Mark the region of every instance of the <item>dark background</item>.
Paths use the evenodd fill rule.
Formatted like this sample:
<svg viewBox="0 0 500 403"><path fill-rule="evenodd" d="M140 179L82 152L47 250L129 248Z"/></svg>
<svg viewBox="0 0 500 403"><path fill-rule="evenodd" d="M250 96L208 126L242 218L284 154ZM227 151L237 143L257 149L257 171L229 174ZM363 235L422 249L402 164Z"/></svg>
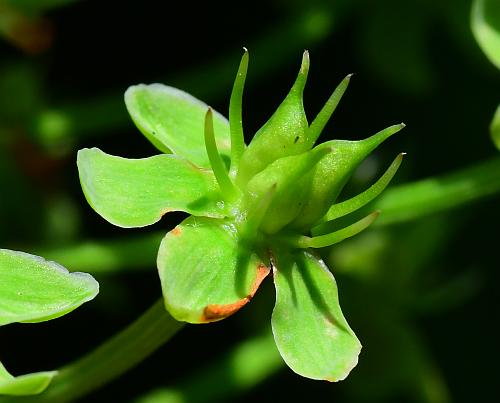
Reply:
<svg viewBox="0 0 500 403"><path fill-rule="evenodd" d="M94 1L52 1L51 8L29 7L30 1L10 2L9 9L26 16L31 34L5 35L0 44L0 246L32 252L55 250L86 240L123 239L172 228L183 216L171 215L149 229L121 230L102 220L86 203L79 185L75 161L78 148L97 146L110 154L141 158L157 153L127 117L122 94L130 84L160 82L186 90L226 115L233 78L244 46L250 50L250 65L244 100L244 125L249 140L286 94L298 70L303 49L310 50L311 66L305 97L306 112L311 120L340 80L348 73L356 73L323 138L361 139L385 127L403 121L408 127L378 150L354 177L346 192L364 189L401 150L409 153L394 182L403 183L454 171L498 155L488 136L488 126L499 101L500 74L480 51L469 29L470 0L397 0L224 2ZM424 402L497 401L498 347L498 225L498 196L417 220L372 230L371 238L356 240L325 252L338 281L343 311L364 346L359 365L343 383L331 384L301 378L285 367L252 386L225 395L229 401ZM81 355L129 323L161 295L154 263L154 252L146 250L134 268L108 274L94 272L102 287L97 299L61 319L35 325L13 325L0 329L0 359L13 374L56 368ZM266 284L250 306L223 322L206 326L187 326L171 341L129 373L83 400L91 402L130 402L158 387L188 386L196 370L203 379L203 368L239 343L268 329L274 296L272 285ZM232 376L222 373L218 381L190 394L192 401L209 401L214 391L227 389ZM350 262L358 254L370 271L369 275ZM362 245L364 239L375 239L381 246L375 251Z"/></svg>

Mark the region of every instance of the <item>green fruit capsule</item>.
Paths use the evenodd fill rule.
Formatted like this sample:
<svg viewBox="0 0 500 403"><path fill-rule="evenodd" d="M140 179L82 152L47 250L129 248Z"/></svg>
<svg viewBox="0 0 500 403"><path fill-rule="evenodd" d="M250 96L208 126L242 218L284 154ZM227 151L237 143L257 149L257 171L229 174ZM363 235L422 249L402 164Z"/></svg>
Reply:
<svg viewBox="0 0 500 403"><path fill-rule="evenodd" d="M380 144L389 137L402 129L405 124L401 124L391 126L366 139L359 141L334 140L318 145L315 149L329 148L332 151L318 163L309 189L309 196L300 211L295 220L290 224L290 228L297 230L304 230L309 228L320 220L327 212L338 196L348 180L354 171L364 159Z"/></svg>
<svg viewBox="0 0 500 403"><path fill-rule="evenodd" d="M249 198L245 204L252 205L252 198L259 199L265 195L273 185L276 185L276 190L262 221L260 226L260 230L268 234L273 234L277 232L294 219L301 210L309 196L311 183L314 173L314 168L322 158L332 150L328 147L324 147L320 149L317 148L308 152L298 155L280 158L252 178L248 184L247 189Z"/></svg>
<svg viewBox="0 0 500 403"><path fill-rule="evenodd" d="M308 124L303 104L303 93L309 69L309 55L307 51L303 55L302 64L296 80L288 95L268 121L258 130L253 139L243 154L238 168L237 185L244 186L255 175L260 172L268 165L280 158L299 154L311 149L314 141L309 140L307 134Z"/></svg>

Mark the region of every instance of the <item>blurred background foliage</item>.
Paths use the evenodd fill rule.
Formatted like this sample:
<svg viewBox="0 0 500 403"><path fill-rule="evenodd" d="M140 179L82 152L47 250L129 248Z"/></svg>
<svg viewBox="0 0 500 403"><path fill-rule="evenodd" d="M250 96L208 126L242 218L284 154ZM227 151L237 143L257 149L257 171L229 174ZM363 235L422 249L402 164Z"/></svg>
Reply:
<svg viewBox="0 0 500 403"><path fill-rule="evenodd" d="M102 285L96 301L59 320L35 325L13 325L0 329L0 359L15 374L55 368L87 352L132 320L161 295L155 267L156 251L162 235L183 217L174 213L152 227L125 232L101 220L87 205L79 186L75 161L77 149L94 145L112 154L134 157L149 156L156 151L135 129L124 108L123 93L129 84L160 82L182 88L225 113L242 46L249 47L251 59L244 104L244 123L248 139L270 115L291 86L304 47L311 51L311 70L305 97L306 112L313 118L336 84L348 73L355 72L348 91L323 136L329 138L359 139L402 120L408 127L382 147L362 165L344 192L346 197L369 186L400 150L408 153L395 182L377 204L383 211L378 225L363 234L323 252L337 278L343 310L364 346L359 364L345 382L331 384L299 378L283 365L271 339L268 320L275 296L269 283L240 314L210 326L190 326L127 375L89 396L86 401L155 403L160 402L251 401L419 402L429 403L495 401L498 396L497 376L498 342L499 223L500 159L488 132L498 133L500 115L491 123L500 99L500 72L495 66L495 44L475 28L476 42L470 26L471 0L276 0L263 2L167 2L145 1L101 2L94 0L0 0L0 246L44 255L74 270L91 271ZM498 33L500 14L498 0L476 0L488 16L480 21Z"/></svg>

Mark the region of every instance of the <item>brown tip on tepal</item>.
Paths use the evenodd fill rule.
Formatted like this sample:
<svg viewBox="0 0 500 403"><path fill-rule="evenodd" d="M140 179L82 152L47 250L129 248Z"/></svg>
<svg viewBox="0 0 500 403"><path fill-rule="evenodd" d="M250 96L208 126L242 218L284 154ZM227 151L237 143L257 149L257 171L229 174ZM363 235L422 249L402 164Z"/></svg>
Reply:
<svg viewBox="0 0 500 403"><path fill-rule="evenodd" d="M180 227L175 227L172 231L171 229L171 234L175 236L177 236L181 235L182 231Z"/></svg>
<svg viewBox="0 0 500 403"><path fill-rule="evenodd" d="M234 303L221 305L217 304L211 304L206 306L203 312L201 319L202 322L212 322L221 320L235 313L236 312L249 302L249 297L244 298Z"/></svg>
<svg viewBox="0 0 500 403"><path fill-rule="evenodd" d="M253 284L249 295L233 303L227 304L209 304L204 309L200 321L205 323L219 321L235 313L248 303L253 297L264 279L269 273L270 269L261 262L257 267L257 271L256 278Z"/></svg>

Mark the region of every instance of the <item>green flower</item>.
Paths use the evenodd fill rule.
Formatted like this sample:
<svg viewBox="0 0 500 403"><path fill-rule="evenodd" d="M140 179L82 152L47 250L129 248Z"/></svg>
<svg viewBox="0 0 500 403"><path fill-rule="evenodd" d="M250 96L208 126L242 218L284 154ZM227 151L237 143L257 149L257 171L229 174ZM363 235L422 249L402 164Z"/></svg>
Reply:
<svg viewBox="0 0 500 403"><path fill-rule="evenodd" d="M400 164L402 155L398 156L386 172L373 186L354 198L335 204L335 200L353 171L366 156L388 137L401 129L403 125L392 126L367 139L359 141L334 140L313 146L348 86L350 75L340 83L312 123L308 124L303 106L303 92L309 68L309 54L305 52L297 79L289 93L273 115L256 134L247 147L244 142L242 123L242 95L248 63L248 54L244 51L230 99L229 121L202 102L177 89L159 84L131 86L126 92L125 101L130 115L141 132L164 154L135 160L108 155L96 148L79 150L78 165L82 187L90 205L109 222L122 227L141 227L155 223L168 211L182 211L193 214L167 234L160 245L157 262L166 309L178 320L193 323L218 321L236 312L250 301L265 278L272 276L276 289L276 303L272 316L272 327L277 346L283 358L294 371L309 378L333 381L344 379L357 362L361 346L341 312L335 280L324 262L315 254L314 249L332 245L365 229L378 216L375 212L343 229L330 232L331 221L357 210L378 195L390 181Z"/></svg>

